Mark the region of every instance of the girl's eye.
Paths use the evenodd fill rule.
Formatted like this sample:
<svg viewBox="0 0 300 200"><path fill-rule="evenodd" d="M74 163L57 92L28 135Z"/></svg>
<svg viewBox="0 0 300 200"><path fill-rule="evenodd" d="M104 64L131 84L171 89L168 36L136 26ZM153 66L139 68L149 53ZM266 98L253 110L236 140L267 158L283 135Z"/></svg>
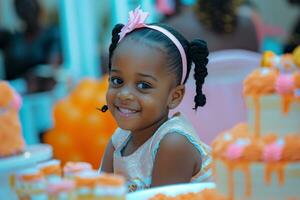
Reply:
<svg viewBox="0 0 300 200"><path fill-rule="evenodd" d="M137 88L140 89L144 90L145 89L149 89L153 87L148 83L144 82L141 82L137 84Z"/></svg>
<svg viewBox="0 0 300 200"><path fill-rule="evenodd" d="M111 77L110 82L111 82L113 86L118 86L122 84L123 82L123 80L117 77Z"/></svg>

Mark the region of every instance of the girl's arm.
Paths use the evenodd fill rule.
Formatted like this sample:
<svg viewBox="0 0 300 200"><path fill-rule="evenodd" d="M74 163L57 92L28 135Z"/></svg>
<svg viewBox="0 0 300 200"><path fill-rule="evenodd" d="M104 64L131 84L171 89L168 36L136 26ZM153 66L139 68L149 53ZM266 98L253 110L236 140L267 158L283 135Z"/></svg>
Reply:
<svg viewBox="0 0 300 200"><path fill-rule="evenodd" d="M114 150L115 150L111 140L110 141L107 146L103 157L102 160L101 166L100 167L100 171L102 172L113 173L113 154Z"/></svg>
<svg viewBox="0 0 300 200"><path fill-rule="evenodd" d="M200 154L197 150L184 136L177 134L167 134L161 142L157 153L155 158L155 162L153 167L152 178L152 182L151 187L179 183L186 183L190 182L193 176L200 171L201 167L201 158Z"/></svg>

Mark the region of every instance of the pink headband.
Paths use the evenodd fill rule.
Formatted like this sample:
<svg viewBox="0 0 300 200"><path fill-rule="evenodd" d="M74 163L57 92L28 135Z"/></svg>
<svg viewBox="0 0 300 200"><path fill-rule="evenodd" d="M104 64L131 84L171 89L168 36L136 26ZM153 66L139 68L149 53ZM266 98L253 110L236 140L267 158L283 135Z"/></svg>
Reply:
<svg viewBox="0 0 300 200"><path fill-rule="evenodd" d="M146 25L144 22L149 15L149 13L148 12L144 12L140 9L139 5L134 11L130 11L129 14L129 18L128 22L121 30L119 34L120 37L118 42L119 42L124 38L126 34L138 28L140 28L144 27L156 30L162 33L168 37L175 45L179 51L181 56L182 66L182 76L181 83L183 84L185 78L187 73L187 64L186 55L182 45L181 44L175 36L167 30L161 27L153 25Z"/></svg>

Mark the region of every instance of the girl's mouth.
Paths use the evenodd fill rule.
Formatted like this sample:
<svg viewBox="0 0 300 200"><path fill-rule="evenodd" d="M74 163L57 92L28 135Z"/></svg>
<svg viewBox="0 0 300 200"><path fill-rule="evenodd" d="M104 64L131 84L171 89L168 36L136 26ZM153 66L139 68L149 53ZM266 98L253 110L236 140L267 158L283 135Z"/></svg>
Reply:
<svg viewBox="0 0 300 200"><path fill-rule="evenodd" d="M139 111L127 108L123 108L116 106L117 109L120 115L125 117L129 117L139 112Z"/></svg>

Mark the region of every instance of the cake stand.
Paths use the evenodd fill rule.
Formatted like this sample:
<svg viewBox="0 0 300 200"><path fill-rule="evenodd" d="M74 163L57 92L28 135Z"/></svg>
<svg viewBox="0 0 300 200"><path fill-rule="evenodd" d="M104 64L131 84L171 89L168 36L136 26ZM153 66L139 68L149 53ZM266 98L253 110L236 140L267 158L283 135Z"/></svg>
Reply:
<svg viewBox="0 0 300 200"><path fill-rule="evenodd" d="M12 175L17 171L25 168L34 166L39 162L45 161L51 158L52 156L52 149L50 145L43 144L40 144L36 145L31 145L27 146L24 152L20 154L8 157L2 158L0 158L0 198L5 197L5 199L13 200L17 200L18 199L15 193L11 188L11 175Z"/></svg>
<svg viewBox="0 0 300 200"><path fill-rule="evenodd" d="M167 186L158 187L139 191L130 193L126 195L126 200L134 200L138 199L139 200L147 200L157 194L164 194L170 196L176 196L176 195L188 193L193 192L197 192L201 191L205 189L210 189L215 188L215 184L211 182L207 182L205 183L195 183L179 184Z"/></svg>

